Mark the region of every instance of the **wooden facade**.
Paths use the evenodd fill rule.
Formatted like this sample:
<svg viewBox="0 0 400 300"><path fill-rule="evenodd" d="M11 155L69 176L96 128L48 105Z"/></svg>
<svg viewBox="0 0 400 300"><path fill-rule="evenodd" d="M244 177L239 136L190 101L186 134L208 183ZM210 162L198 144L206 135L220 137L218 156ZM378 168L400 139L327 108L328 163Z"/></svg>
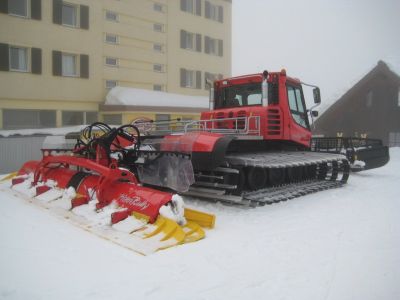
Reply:
<svg viewBox="0 0 400 300"><path fill-rule="evenodd" d="M334 136L376 138L381 139L385 145L394 146L400 146L400 77L389 68L385 62L379 61L377 65L365 76L339 99L316 120L314 133L315 135Z"/></svg>

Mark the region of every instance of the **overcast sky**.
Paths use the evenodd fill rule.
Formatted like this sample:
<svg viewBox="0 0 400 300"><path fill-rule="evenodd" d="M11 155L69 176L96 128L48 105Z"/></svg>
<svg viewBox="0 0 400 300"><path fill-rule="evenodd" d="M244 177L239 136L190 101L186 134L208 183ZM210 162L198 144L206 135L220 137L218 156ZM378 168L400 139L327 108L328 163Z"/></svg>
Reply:
<svg viewBox="0 0 400 300"><path fill-rule="evenodd" d="M275 71L285 68L290 76L299 78L303 81L318 85L321 89L322 98L325 105L336 100L382 59L390 65L396 72L400 72L400 0L274 0L233 0L233 8L232 75L239 75L260 72L265 69Z"/></svg>

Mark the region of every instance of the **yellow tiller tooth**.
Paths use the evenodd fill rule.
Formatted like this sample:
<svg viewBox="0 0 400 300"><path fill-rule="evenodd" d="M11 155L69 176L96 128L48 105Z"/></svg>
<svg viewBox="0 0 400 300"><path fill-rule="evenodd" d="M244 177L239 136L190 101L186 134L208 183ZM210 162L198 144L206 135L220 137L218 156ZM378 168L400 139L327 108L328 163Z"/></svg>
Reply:
<svg viewBox="0 0 400 300"><path fill-rule="evenodd" d="M149 216L136 212L132 212L132 216L144 222L148 223L150 218L149 217Z"/></svg>
<svg viewBox="0 0 400 300"><path fill-rule="evenodd" d="M185 232L185 236L184 243L188 243L197 241L204 238L205 237L205 233L203 229L197 224L193 222L188 221L186 225L183 226L183 231Z"/></svg>
<svg viewBox="0 0 400 300"><path fill-rule="evenodd" d="M177 240L177 244L182 242L185 238L185 234L181 227L174 221L167 218L165 218L161 216L159 216L154 224L152 225L156 227L157 228L153 231L145 234L144 238L149 238L154 237L159 234L161 235L160 241L165 241L171 239Z"/></svg>
<svg viewBox="0 0 400 300"><path fill-rule="evenodd" d="M7 175L3 178L0 179L0 183L1 182L11 179L16 176L17 176L18 173L16 172L12 172L14 173L11 173Z"/></svg>
<svg viewBox="0 0 400 300"><path fill-rule="evenodd" d="M181 226L175 221L160 215L153 224L149 224L149 218L146 216L136 212L132 213L130 217L138 220L144 223L142 227L138 228L130 233L133 234L144 239L158 244L157 251L181 244L194 242L204 238L205 236L205 232L202 227L214 228L215 222L215 215L210 214L191 209L185 209L185 215L187 222L185 225Z"/></svg>
<svg viewBox="0 0 400 300"><path fill-rule="evenodd" d="M199 225L199 226L212 229L215 225L215 219L216 219L215 215L203 212L188 208L185 208L185 210L184 215L187 221L193 222Z"/></svg>

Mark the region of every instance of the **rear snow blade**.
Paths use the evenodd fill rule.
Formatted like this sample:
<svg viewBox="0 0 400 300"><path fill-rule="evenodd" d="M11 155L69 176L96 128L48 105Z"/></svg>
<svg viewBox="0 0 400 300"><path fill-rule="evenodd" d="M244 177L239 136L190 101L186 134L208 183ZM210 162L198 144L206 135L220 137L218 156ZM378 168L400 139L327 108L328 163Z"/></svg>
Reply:
<svg viewBox="0 0 400 300"><path fill-rule="evenodd" d="M382 140L376 139L369 139L350 137L329 137L315 138L317 137L311 139L311 150L315 152L319 152L338 153L345 154L352 165L351 170L356 172L359 171L377 168L384 166L390 160L388 147L383 145Z"/></svg>
<svg viewBox="0 0 400 300"><path fill-rule="evenodd" d="M356 160L363 161L365 164L362 170L367 170L381 167L388 163L389 159L389 150L387 146L382 146L378 147L368 148L363 149L359 149L355 151L354 157ZM353 169L352 169L352 171L357 171Z"/></svg>

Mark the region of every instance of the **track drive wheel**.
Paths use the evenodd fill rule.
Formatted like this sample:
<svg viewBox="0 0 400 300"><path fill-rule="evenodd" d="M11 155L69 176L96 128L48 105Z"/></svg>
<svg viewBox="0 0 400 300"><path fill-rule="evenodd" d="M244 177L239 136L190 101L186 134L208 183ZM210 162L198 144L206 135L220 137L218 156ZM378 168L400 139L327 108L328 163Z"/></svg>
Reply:
<svg viewBox="0 0 400 300"><path fill-rule="evenodd" d="M257 190L261 189L265 187L268 179L268 174L266 170L266 169L259 167L250 167L246 169L246 179L247 185L250 190Z"/></svg>
<svg viewBox="0 0 400 300"><path fill-rule="evenodd" d="M273 186L277 186L283 184L285 181L285 169L283 168L270 168L268 172L269 181L269 185Z"/></svg>

